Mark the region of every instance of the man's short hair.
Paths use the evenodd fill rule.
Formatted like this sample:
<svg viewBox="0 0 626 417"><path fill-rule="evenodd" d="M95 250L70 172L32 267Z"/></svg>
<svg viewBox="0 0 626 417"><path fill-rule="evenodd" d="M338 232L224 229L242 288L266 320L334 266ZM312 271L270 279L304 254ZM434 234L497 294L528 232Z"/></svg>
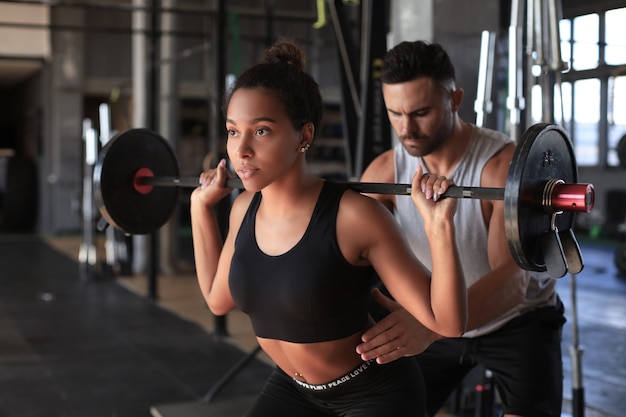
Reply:
<svg viewBox="0 0 626 417"><path fill-rule="evenodd" d="M429 43L422 41L405 41L400 43L388 51L384 56L381 77L382 82L388 84L395 84L410 81L422 77L429 77L439 83L443 83L449 81L455 82L455 69L448 55L441 45L436 43Z"/></svg>

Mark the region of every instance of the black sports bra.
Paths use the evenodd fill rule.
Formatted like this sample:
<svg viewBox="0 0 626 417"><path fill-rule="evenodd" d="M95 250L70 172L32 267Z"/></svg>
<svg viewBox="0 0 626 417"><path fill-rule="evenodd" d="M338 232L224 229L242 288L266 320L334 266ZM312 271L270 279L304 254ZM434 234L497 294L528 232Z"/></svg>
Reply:
<svg viewBox="0 0 626 417"><path fill-rule="evenodd" d="M235 241L235 251L231 263L229 281L230 290L238 308L249 315L256 336L299 343L310 343L340 339L356 333L365 325L368 315L368 307L375 275L372 267L355 266L348 263L340 252L336 237L336 221L339 203L346 188L327 181L322 188L311 219L302 239L287 252L278 256L269 256L262 252L257 245L255 234L256 214L261 201L261 193L255 194L244 218Z"/></svg>

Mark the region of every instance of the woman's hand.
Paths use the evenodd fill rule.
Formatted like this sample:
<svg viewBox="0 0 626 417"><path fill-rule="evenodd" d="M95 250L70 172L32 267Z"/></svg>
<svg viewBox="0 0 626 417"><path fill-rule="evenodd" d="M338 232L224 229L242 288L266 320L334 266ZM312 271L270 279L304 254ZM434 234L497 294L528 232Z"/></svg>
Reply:
<svg viewBox="0 0 626 417"><path fill-rule="evenodd" d="M412 186L411 197L427 225L431 221L435 221L443 219L450 219L455 215L457 202L455 198L445 198L441 199L441 195L444 194L448 187L454 184L452 180L445 177L427 173L425 175L420 164L417 169L412 179Z"/></svg>
<svg viewBox="0 0 626 417"><path fill-rule="evenodd" d="M202 172L199 177L199 186L191 193L191 205L199 204L210 208L215 206L221 199L230 194L233 189L225 187L226 179L231 176L226 167L226 160L222 159L218 164L216 168Z"/></svg>

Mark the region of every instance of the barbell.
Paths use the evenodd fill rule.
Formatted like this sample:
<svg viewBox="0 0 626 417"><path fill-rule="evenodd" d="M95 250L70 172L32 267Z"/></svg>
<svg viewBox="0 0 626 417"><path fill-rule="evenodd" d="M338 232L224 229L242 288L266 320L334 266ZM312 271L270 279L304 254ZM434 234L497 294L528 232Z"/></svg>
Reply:
<svg viewBox="0 0 626 417"><path fill-rule="evenodd" d="M566 132L559 125L539 123L524 132L511 160L505 188L451 186L442 197L496 200L504 200L505 233L512 256L521 268L533 271L547 271L552 277L563 277L566 272L577 273L583 269L582 255L573 232L575 212L589 213L594 206L595 194L593 184L577 184L577 168L572 144ZM131 129L117 134L102 149L94 166L93 179L95 201L105 222L103 228L108 224L128 234L145 234L153 232L165 224L172 214L178 202L178 187L198 187L198 177L181 177L178 161L169 143L157 133L147 129ZM344 182L347 187L361 193L378 194L411 195L411 184ZM228 188L243 188L242 180L230 177L226 182Z"/></svg>

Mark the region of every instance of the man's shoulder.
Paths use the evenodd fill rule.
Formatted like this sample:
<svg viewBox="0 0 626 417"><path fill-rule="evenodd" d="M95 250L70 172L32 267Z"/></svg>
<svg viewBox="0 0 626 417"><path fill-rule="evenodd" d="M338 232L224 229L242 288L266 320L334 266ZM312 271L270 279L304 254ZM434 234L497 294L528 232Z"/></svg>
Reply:
<svg viewBox="0 0 626 417"><path fill-rule="evenodd" d="M490 159L510 159L515 148L515 142L507 135L499 131L493 129L482 127L473 126L473 130L472 141L474 142L470 147L476 155L481 155Z"/></svg>
<svg viewBox="0 0 626 417"><path fill-rule="evenodd" d="M380 154L370 163L361 176L361 181L368 182L393 182L394 172L394 149L392 148Z"/></svg>
<svg viewBox="0 0 626 417"><path fill-rule="evenodd" d="M513 141L508 135L500 131L494 129L472 125L474 131L474 135L478 138L484 138L503 142L504 143L509 143Z"/></svg>

